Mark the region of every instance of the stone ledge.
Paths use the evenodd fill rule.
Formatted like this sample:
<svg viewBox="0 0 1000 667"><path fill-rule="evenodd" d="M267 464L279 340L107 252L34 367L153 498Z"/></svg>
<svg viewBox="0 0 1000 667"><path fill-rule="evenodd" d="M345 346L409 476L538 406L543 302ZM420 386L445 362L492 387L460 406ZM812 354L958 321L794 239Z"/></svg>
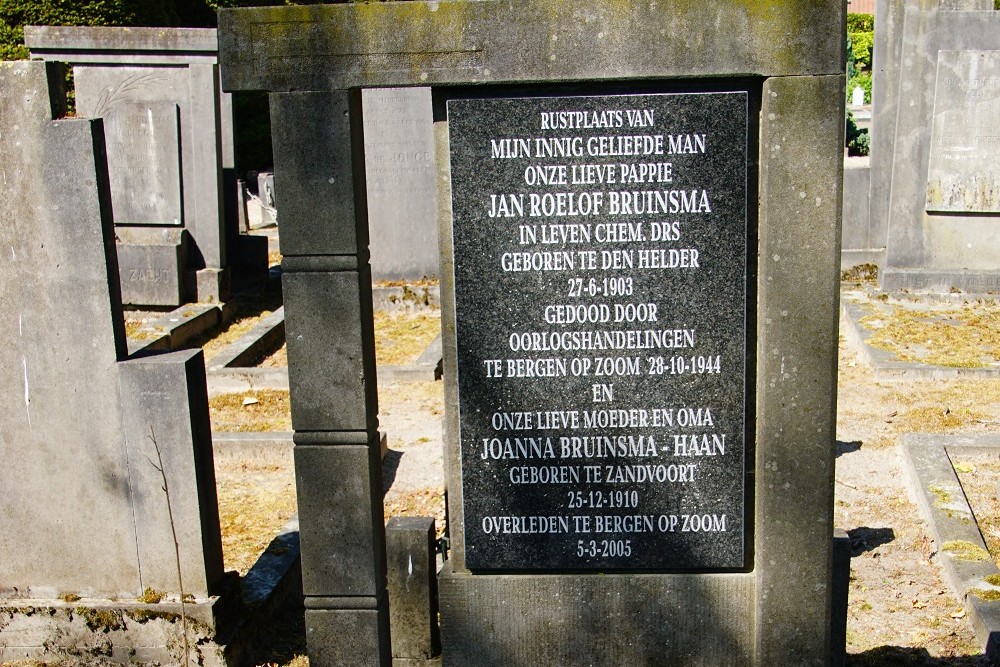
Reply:
<svg viewBox="0 0 1000 667"><path fill-rule="evenodd" d="M156 604L87 599L73 601L18 599L0 601L0 661L47 658L82 659L87 664L179 664L182 656L181 611L179 602L165 602ZM221 598L215 597L185 604L189 643L192 656L200 664L210 667L226 666L225 647L215 641L223 619L217 619Z"/></svg>
<svg viewBox="0 0 1000 667"><path fill-rule="evenodd" d="M219 324L225 317L226 306L218 304L195 304L184 305L144 325L139 331L143 338L128 338L129 357L141 351L162 351L178 349L189 341Z"/></svg>
<svg viewBox="0 0 1000 667"><path fill-rule="evenodd" d="M215 372L224 368L242 368L268 351L280 346L284 339L284 311L282 306L264 318L249 331L224 349L217 355L207 362L208 372Z"/></svg>
<svg viewBox="0 0 1000 667"><path fill-rule="evenodd" d="M972 378L1000 378L1000 368L967 368L951 367L900 361L890 352L873 347L868 342L873 335L860 324L865 314L861 306L846 299L841 299L841 313L846 325L845 328L848 339L855 347L864 361L872 368L877 380L942 379L963 377Z"/></svg>
<svg viewBox="0 0 1000 667"><path fill-rule="evenodd" d="M964 604L978 638L983 645L986 656L992 664L1000 663L1000 600L988 601L974 594L975 590L1000 591L1000 587L987 582L986 577L1000 573L992 558L977 560L962 558L959 552L943 550L942 546L949 542L969 545L970 549L988 551L949 456L948 449L983 449L1000 454L1000 434L953 435L911 434L903 434L901 442L905 469L922 514L928 522L931 536L937 544L938 556L952 591Z"/></svg>

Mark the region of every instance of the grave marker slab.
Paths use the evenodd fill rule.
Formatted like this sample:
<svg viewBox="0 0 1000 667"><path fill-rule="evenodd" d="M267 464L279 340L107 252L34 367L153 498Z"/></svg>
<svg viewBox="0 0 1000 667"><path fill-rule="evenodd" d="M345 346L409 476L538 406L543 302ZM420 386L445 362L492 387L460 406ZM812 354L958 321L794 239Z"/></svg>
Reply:
<svg viewBox="0 0 1000 667"><path fill-rule="evenodd" d="M151 102L147 103L126 103L113 107L105 117L105 131L115 225L183 225L179 129L180 119L178 105L171 103Z"/></svg>
<svg viewBox="0 0 1000 667"><path fill-rule="evenodd" d="M366 173L373 279L380 280L418 279L438 274L439 269L435 195L436 191L431 93L429 88L371 89L363 91Z"/></svg>
<svg viewBox="0 0 1000 667"><path fill-rule="evenodd" d="M4 453L0 485L16 501L0 516L0 599L53 598L69 592L83 597L135 599L147 585L176 593L176 557L150 545L173 547L173 532L159 478L150 460L150 429L154 429L164 453L164 471L177 494L171 498L188 592L204 597L215 592L223 572L202 354L198 351L128 360L111 219L100 120L53 118L64 101L57 92L64 72L56 65L33 61L0 64L0 150L6 181L0 201L13 223L0 228L0 239L9 257L0 266L3 346L0 355L3 378L0 405L8 416L0 424L0 447ZM138 527L137 515L147 519Z"/></svg>
<svg viewBox="0 0 1000 667"><path fill-rule="evenodd" d="M448 102L453 206L459 398L466 561L471 570L666 570L739 568L744 566L746 342L748 94L742 91L702 94L454 100Z"/></svg>
<svg viewBox="0 0 1000 667"><path fill-rule="evenodd" d="M1000 149L1000 51L954 51L942 50L938 54L933 120L931 129L926 210L935 212L1000 213L1000 165L997 161L997 154Z"/></svg>
<svg viewBox="0 0 1000 667"><path fill-rule="evenodd" d="M966 93L947 87L963 78L973 81L983 78L968 71L960 76L946 58L944 68L939 70L939 55L954 51L991 51L1000 49L1000 15L981 0L966 0L928 7L906 6L901 9L899 63L895 82L896 96L889 98L890 107L878 116L889 123L875 128L875 132L892 131L891 161L873 155L872 202L876 207L876 191L886 193L886 256L878 274L881 288L888 291L901 289L946 292L956 289L972 292L994 291L1000 279L994 259L1000 248L993 230L997 214L982 210L992 196L979 189L994 177L974 175L975 163L985 164L981 158L966 159L984 151L976 147L979 119L958 110L964 103L976 104L971 95L990 95L988 90ZM938 107L944 115L935 122ZM993 115L987 108L978 112ZM962 11L951 9L961 4Z"/></svg>
<svg viewBox="0 0 1000 667"><path fill-rule="evenodd" d="M843 2L644 3L627 8L611 0L452 3L445 1L220 10L220 44L224 87L270 91L276 182L282 196L282 244L293 421L300 482L303 561L310 657L325 664L376 661L359 646L378 648L378 664L388 665L382 514L367 493L314 503L349 470L358 486L379 484L377 471L339 452L376 443L370 294L359 288L369 275L367 189L362 135L365 115L359 88L432 86L439 226L450 559L440 575L443 665L825 664L831 657L833 453L843 151ZM506 439L527 435L516 413L566 413L595 398L614 398L636 411L720 405L719 424L695 433L727 436L726 459L704 464L709 483L685 497L664 486L623 483L640 516L671 514L670 502L714 505L739 517L737 538L722 539L718 555L687 539L667 544L667 550L692 549L675 571L661 554L624 555L623 535L608 537L619 555L574 555L561 534L479 536L484 517L504 517L491 524L552 525L560 526L573 500L520 484L527 499L520 507L510 472L551 464L490 456L488 442L496 411ZM612 323L617 305L650 306L670 322L663 329L696 332L682 353L640 354L640 375L630 375L634 353L623 349L565 355L535 347L533 333L638 330L653 322ZM630 224L671 230L668 241L597 240L596 224L617 222L613 215L580 216L584 193L710 192L708 210L695 214L700 195L685 210L637 211L634 199L621 235L628 239ZM604 109L613 94L654 112L653 129L558 125L530 134L526 98L545 98L553 113ZM739 138L709 152L666 156L624 155L625 135L700 134ZM601 183L611 169L669 162L677 183ZM566 138L569 153L533 162L510 150L535 137ZM606 250L613 264L590 275L555 275L556 263L592 252L600 268ZM648 357L689 357L700 372L650 377ZM612 357L612 376L572 377L572 358ZM565 319L573 304L608 306L608 322L575 323ZM343 371L331 377L329 330L344 333ZM642 250L659 250L670 270L637 269ZM351 530L371 549L361 553L343 540L343 517L359 518ZM357 563L334 578L322 576L330 559ZM590 156L584 140L602 136L607 153ZM531 215L531 194L551 196L535 220ZM526 351L511 349L511 334L528 334ZM574 166L594 182L572 184ZM695 249L706 261L690 279ZM572 139L583 141L584 156L573 156ZM749 104L726 105L742 90ZM737 500L744 479L753 496ZM346 626L365 638L337 636ZM603 296L605 276L618 292ZM589 223L592 238L575 244Z"/></svg>

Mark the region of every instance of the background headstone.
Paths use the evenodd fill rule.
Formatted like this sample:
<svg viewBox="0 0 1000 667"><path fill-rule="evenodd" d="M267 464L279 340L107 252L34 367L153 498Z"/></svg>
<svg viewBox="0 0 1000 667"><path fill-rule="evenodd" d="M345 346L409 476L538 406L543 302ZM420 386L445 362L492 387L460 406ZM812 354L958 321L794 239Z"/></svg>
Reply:
<svg viewBox="0 0 1000 667"><path fill-rule="evenodd" d="M888 25L892 34L884 34L880 18L876 23L875 78L875 110L872 146L871 227L886 227L885 260L880 264L879 279L883 289L950 292L955 289L979 294L1000 289L1000 271L994 258L1000 253L1000 240L992 232L997 216L977 209L976 200L989 200L988 174L962 177L963 170L974 167L979 136L990 137L989 130L981 128L975 113L991 116L990 109L974 110L974 105L990 96L991 77L959 66L963 56L949 52L987 52L1000 49L1000 16L986 0L957 1L915 7L889 1ZM944 189L964 188L968 184L969 204L946 204ZM939 145L933 147L936 128ZM943 115L934 121L939 106ZM898 42L898 51L888 48Z"/></svg>
<svg viewBox="0 0 1000 667"><path fill-rule="evenodd" d="M105 135L115 225L183 225L181 192L180 133L178 107L174 103L145 103L127 103L112 108L105 117Z"/></svg>
<svg viewBox="0 0 1000 667"><path fill-rule="evenodd" d="M436 190L431 95L430 88L409 88L405 89L367 89L362 92L364 111L365 151L372 277L376 280L417 279L436 276L439 271L435 195Z"/></svg>
<svg viewBox="0 0 1000 667"><path fill-rule="evenodd" d="M926 207L928 211L944 213L1000 213L1000 162L997 158L1000 151L1000 50L994 51L942 51L938 53L934 114L931 132Z"/></svg>
<svg viewBox="0 0 1000 667"><path fill-rule="evenodd" d="M227 297L234 270L253 278L266 272L266 240L240 235L236 206L231 95L220 92L215 29L25 27L25 41L33 57L73 66L78 116L107 119L106 129L115 225L152 227L183 226L191 242L181 255L181 264L170 272L184 276L180 290L167 296L162 289L145 290L142 284L122 282L123 303L138 305L175 306L188 301L220 302ZM142 249L134 249L119 259L125 276L131 267L129 257L143 257Z"/></svg>

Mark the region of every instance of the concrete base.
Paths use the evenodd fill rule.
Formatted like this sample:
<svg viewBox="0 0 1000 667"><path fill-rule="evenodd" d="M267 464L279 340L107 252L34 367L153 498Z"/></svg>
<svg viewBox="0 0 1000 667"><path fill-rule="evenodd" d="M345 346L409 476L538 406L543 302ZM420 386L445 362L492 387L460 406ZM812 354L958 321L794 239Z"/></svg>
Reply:
<svg viewBox="0 0 1000 667"><path fill-rule="evenodd" d="M169 228L117 227L115 233L123 304L145 306L177 306L186 302L188 292L184 283L183 268L186 260L188 235L184 229Z"/></svg>
<svg viewBox="0 0 1000 667"><path fill-rule="evenodd" d="M228 269L206 268L194 272L194 293L199 303L222 303L228 298L230 291L230 273Z"/></svg>
<svg viewBox="0 0 1000 667"><path fill-rule="evenodd" d="M568 665L615 666L666 664L691 665L751 665L754 641L754 574L616 575L486 575L455 574L447 563L439 576L443 665L448 666Z"/></svg>
<svg viewBox="0 0 1000 667"><path fill-rule="evenodd" d="M8 600L0 603L0 662L35 659L79 661L83 664L183 664L183 627L179 603L149 604L85 599L76 601L52 600ZM237 664L227 658L226 647L215 640L220 633L216 616L221 606L219 597L185 604L188 643L192 663L212 667Z"/></svg>
<svg viewBox="0 0 1000 667"><path fill-rule="evenodd" d="M900 291L944 293L958 291L971 294L993 294L1000 293L1000 271L968 270L946 270L882 267L880 271L879 283L882 290L887 292Z"/></svg>

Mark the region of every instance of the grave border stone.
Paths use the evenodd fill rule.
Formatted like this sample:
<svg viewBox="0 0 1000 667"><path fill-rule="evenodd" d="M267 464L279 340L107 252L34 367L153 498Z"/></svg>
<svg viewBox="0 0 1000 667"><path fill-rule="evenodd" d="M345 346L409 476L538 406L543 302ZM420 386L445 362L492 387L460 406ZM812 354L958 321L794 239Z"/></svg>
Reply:
<svg viewBox="0 0 1000 667"><path fill-rule="evenodd" d="M293 424L295 435L309 654L322 664L389 665L384 532L374 457L377 423L360 89L368 87L526 84L752 77L763 85L758 164L758 240L756 362L756 430L754 571L745 573L631 576L471 575L463 569L460 544L440 580L445 664L532 664L540 646L572 655L575 599L596 604L589 629L622 652L588 657L623 664L659 659L732 664L823 664L830 660L833 458L844 120L844 8L841 2L736 2L726 5L668 2L623 8L611 0L559 3L533 1L419 2L221 10L220 42L224 89L270 91L276 186L282 196L282 245ZM664 643L720 620L711 612L673 604L689 592L717 602L728 620L711 631L730 640L714 647L702 642ZM441 233L443 307L453 308L449 234ZM452 434L445 451L447 478L452 489L459 478ZM439 174L439 220L449 220L447 172ZM445 368L454 371L455 334L445 323ZM646 619L635 635L620 636L616 621ZM448 414L453 416L456 398L453 373L445 372ZM447 127L442 119L435 129L439 157L447 152ZM503 599L534 602L502 607ZM297 25L292 42L284 22ZM496 605L480 595L496 591ZM565 616L567 625L548 625Z"/></svg>

